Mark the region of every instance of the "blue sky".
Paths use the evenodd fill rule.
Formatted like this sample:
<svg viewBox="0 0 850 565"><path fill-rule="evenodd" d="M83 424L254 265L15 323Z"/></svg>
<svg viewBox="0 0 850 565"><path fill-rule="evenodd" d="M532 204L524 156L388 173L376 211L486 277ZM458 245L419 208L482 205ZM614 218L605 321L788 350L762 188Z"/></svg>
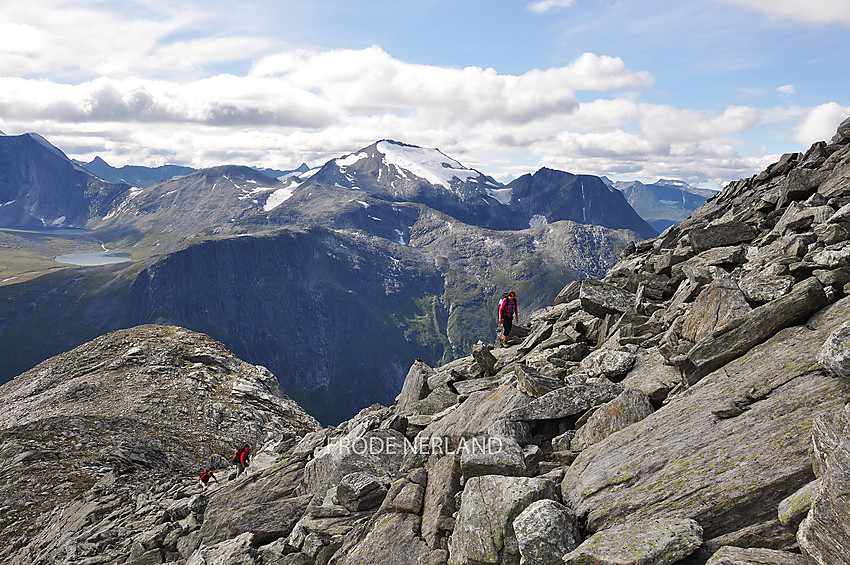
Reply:
<svg viewBox="0 0 850 565"><path fill-rule="evenodd" d="M175 163L196 166L235 163L293 169L303 161L313 166L386 137L442 150L466 164L505 181L543 166L626 179L678 178L712 188L759 171L784 152L805 150L814 140L829 139L850 108L850 0L708 0L688 2L670 0L388 1L145 1L32 0L0 7L0 129L10 135L38 131L74 158L89 160L98 154L114 165Z"/></svg>

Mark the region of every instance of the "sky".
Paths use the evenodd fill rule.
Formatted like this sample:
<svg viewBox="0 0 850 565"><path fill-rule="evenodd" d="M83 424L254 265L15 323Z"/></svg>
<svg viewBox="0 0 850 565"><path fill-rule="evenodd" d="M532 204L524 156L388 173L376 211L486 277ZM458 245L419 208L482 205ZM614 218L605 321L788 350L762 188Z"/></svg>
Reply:
<svg viewBox="0 0 850 565"><path fill-rule="evenodd" d="M318 165L386 138L437 149L504 182L545 167L624 180L680 179L712 189L759 172L785 152L804 151L815 141L831 139L839 123L850 115L850 0L369 0L358 2L331 0L149 0L30 0L0 3L0 130L9 135L38 132L72 158L88 162L98 155L114 166L175 164L203 167L228 163L284 169Z"/></svg>

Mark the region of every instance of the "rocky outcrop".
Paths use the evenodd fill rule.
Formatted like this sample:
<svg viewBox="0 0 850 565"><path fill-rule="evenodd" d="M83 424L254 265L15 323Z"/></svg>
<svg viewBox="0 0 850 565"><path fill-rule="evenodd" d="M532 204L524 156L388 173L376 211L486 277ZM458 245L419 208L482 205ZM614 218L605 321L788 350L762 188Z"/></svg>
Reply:
<svg viewBox="0 0 850 565"><path fill-rule="evenodd" d="M319 427L317 422L281 393L275 377L263 368L244 363L218 343L201 334L174 327L144 326L109 334L44 363L3 386L0 419L0 448L7 463L0 473L0 489L4 502L0 548L0 561L11 564L68 559L92 563L161 562L167 557L197 546L197 538L219 543L244 534L254 541L233 542L240 547L277 536L286 529L287 518L269 520L277 514L294 516L308 501L281 503L277 487L267 486L264 495L251 501L251 512L241 507L222 515L217 502L202 491L196 477L203 468L212 467L220 484L227 481L229 457L243 443L279 451L292 447L300 436ZM207 549L209 555L226 549ZM211 489L221 486L211 480Z"/></svg>

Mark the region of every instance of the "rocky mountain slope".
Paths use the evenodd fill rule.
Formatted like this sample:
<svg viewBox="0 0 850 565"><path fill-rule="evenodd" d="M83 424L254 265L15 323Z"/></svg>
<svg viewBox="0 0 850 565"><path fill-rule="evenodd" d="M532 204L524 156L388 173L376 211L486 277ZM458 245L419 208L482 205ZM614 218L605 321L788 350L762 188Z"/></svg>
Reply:
<svg viewBox="0 0 850 565"><path fill-rule="evenodd" d="M0 519L0 561L7 564L40 563L121 563L152 539L172 539L198 526L192 517L202 512L207 500L196 485L198 472L208 466L221 468L240 444L290 447L303 433L317 429L317 422L281 393L275 377L265 369L244 363L208 337L175 327L143 326L102 336L72 351L49 360L2 387L3 412L0 416L0 450L5 461L0 477L3 507Z"/></svg>
<svg viewBox="0 0 850 565"><path fill-rule="evenodd" d="M72 163L62 152L38 135L33 133L17 136L0 136L0 200L0 226L24 228L61 227L82 227L88 224L92 217L104 217L124 200L131 191L131 185L108 183L95 177Z"/></svg>
<svg viewBox="0 0 850 565"><path fill-rule="evenodd" d="M850 119L830 143L817 143L806 154L789 154L757 176L733 183L677 228L628 249L602 280L591 278L566 285L550 307L536 311L504 347L476 344L469 355L436 368L415 361L393 406L372 406L341 425L308 432L291 448L268 446L266 462L248 477L226 482L203 495L187 486L160 485L122 506L101 483L75 495L102 511L65 526L68 533L46 544L40 524L21 537L26 521L7 524L1 534L17 540L6 553L7 562L242 564L454 564L832 565L850 562L850 423ZM4 446L27 432L16 404L6 404ZM36 370L10 384L21 398L41 372ZM40 459L20 456L22 467L5 484L31 475L24 471ZM145 345L136 339L114 350L121 359ZM44 452L51 435L30 436L31 450ZM51 394L73 404L84 402L63 389ZM55 481L44 477L32 493Z"/></svg>
<svg viewBox="0 0 850 565"><path fill-rule="evenodd" d="M148 187L160 182L188 175L198 170L190 167L174 165L166 165L155 167L128 165L120 167L115 167L109 164L100 157L96 157L88 163L75 161L76 164L90 173L108 182L127 183L139 187ZM280 170L265 168L255 168L256 171L270 177L281 180L291 176L295 176L305 173L311 169L304 163L295 170Z"/></svg>

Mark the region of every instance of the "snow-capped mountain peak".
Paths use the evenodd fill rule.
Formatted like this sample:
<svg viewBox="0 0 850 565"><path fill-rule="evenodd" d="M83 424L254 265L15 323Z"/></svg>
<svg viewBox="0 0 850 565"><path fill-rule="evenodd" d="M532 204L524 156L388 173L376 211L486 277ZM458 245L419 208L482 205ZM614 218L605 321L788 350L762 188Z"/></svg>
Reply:
<svg viewBox="0 0 850 565"><path fill-rule="evenodd" d="M449 190L451 189L451 180L456 179L462 182L467 182L482 176L480 172L465 167L457 161L447 156L438 149L424 148L386 140L378 142L376 148L383 156L386 164L408 172L417 177L422 178L432 184L442 186Z"/></svg>

